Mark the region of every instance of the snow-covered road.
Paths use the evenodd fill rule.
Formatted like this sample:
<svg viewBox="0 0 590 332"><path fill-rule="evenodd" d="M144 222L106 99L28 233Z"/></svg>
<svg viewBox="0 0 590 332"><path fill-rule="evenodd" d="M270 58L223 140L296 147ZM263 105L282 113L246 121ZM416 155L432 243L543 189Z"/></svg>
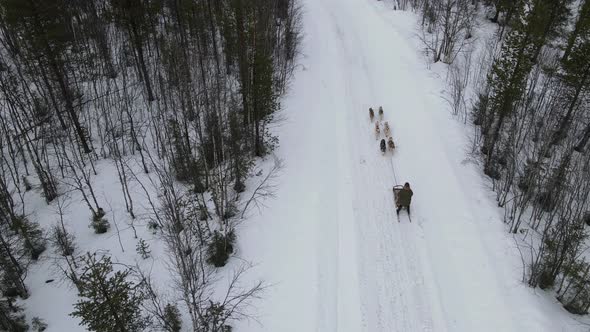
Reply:
<svg viewBox="0 0 590 332"><path fill-rule="evenodd" d="M285 102L287 122L279 129L281 146L278 152L286 164L277 195L260 217L248 222L242 231L241 256L257 262L256 274L273 284L260 304L259 323L243 322L239 330L254 331L461 331L572 331L580 328L547 297L539 296L519 282L521 262L513 243L503 229L492 199L475 167L462 162L467 139L464 128L451 118L440 95L443 82L428 71L409 33L415 21L410 13L395 12L375 0L304 0L303 70L297 73ZM398 147L394 155L382 156L368 116L368 107L384 109ZM409 223L403 211L401 224L395 216L391 186L411 182L415 194L412 207L413 223Z"/></svg>

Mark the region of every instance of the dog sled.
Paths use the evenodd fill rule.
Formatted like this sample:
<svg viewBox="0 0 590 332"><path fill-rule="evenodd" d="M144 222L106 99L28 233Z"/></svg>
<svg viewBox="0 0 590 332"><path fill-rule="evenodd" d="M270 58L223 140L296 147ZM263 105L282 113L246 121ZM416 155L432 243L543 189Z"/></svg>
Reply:
<svg viewBox="0 0 590 332"><path fill-rule="evenodd" d="M400 192L404 189L404 186L400 185L396 185L394 186L393 187L394 201L394 205L396 209L397 209L400 204L399 203L399 196ZM412 221L410 216L409 209L408 211L408 218L410 222ZM400 222L399 212L397 215L398 222Z"/></svg>
<svg viewBox="0 0 590 332"><path fill-rule="evenodd" d="M403 186L401 185L395 185L393 188L394 197L394 201L396 208L398 204L399 194L400 191L403 190Z"/></svg>

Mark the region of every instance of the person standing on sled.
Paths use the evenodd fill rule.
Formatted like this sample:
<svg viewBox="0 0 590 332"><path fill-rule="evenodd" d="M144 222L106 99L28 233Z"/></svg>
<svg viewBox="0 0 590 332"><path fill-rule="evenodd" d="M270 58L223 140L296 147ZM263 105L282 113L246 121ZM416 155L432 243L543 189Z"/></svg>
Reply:
<svg viewBox="0 0 590 332"><path fill-rule="evenodd" d="M406 182L404 186L399 192L397 202L397 209L396 211L399 216L399 213L402 208L406 208L409 216L410 214L410 206L413 193L408 182Z"/></svg>

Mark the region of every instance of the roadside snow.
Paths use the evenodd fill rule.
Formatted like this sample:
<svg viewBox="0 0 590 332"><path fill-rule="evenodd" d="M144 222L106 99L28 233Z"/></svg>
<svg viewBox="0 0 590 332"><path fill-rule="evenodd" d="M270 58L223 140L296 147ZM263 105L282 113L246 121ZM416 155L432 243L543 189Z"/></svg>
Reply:
<svg viewBox="0 0 590 332"><path fill-rule="evenodd" d="M163 291L168 291L171 277L165 262L167 257L161 242L147 229L146 224L150 220L151 210L145 193L136 181L130 181L129 185L134 201L135 220L131 219L126 211L123 195L114 164L106 160L100 160L96 165L98 176L93 177L93 188L110 224L108 233L97 235L89 227L91 214L78 191L63 193L58 199L63 204L64 222L67 229L75 236L76 250L78 255L97 252L111 257L116 269L123 267L117 263L131 266L140 265L144 271L149 271ZM83 326L79 326L79 319L68 316L74 309L73 305L78 301L77 291L71 282L67 281L57 265L66 266L62 256L56 253L54 247L49 245L39 262L31 267L26 279L31 295L25 302L26 314L29 320L36 316L42 319L49 325L45 332L80 332L87 331ZM51 205L47 205L38 194L27 195L27 214L30 219L38 221L47 230L59 222L59 215L57 210L58 202L54 201ZM140 180L151 192L152 200L157 201L157 195L146 174L141 171L141 167L130 160L130 164ZM139 239L143 239L147 242L152 257L142 260L135 250Z"/></svg>

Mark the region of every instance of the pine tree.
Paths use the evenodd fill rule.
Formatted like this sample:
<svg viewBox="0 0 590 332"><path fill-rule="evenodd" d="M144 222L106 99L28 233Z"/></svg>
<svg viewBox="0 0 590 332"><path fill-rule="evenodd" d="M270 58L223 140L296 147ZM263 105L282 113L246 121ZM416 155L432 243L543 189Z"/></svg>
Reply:
<svg viewBox="0 0 590 332"><path fill-rule="evenodd" d="M108 221L105 217L105 213L103 209L99 208L92 216L91 218L91 222L90 226L94 229L96 234L102 234L107 232L110 227L110 223Z"/></svg>
<svg viewBox="0 0 590 332"><path fill-rule="evenodd" d="M567 38L567 42L562 59L563 60L567 59L579 36L587 36L590 31L590 1L583 0L579 11L577 19L575 23L573 31L569 34Z"/></svg>
<svg viewBox="0 0 590 332"><path fill-rule="evenodd" d="M143 239L139 239L139 241L136 246L136 252L144 259L146 259L150 257L151 253L150 249L149 251L149 246L147 242Z"/></svg>
<svg viewBox="0 0 590 332"><path fill-rule="evenodd" d="M68 124L62 114L61 100L65 105L65 113L69 116L69 121L73 126L79 143L86 154L91 152L89 140L85 129L81 124L75 104L78 94L75 87L71 83L69 71L76 60L68 54L68 50L75 44L75 38L70 28L72 18L75 14L65 0L56 0L48 2L11 0L6 0L3 4L6 24L21 38L17 39L22 42L20 55L27 61L36 66L43 77L45 89L53 106L56 115L63 129L68 128Z"/></svg>
<svg viewBox="0 0 590 332"><path fill-rule="evenodd" d="M0 224L0 293L1 293L7 296L19 296L23 298L27 298L29 294L24 281L26 274L26 267L28 263L25 257L24 247L18 239L16 235L11 235L6 225Z"/></svg>
<svg viewBox="0 0 590 332"><path fill-rule="evenodd" d="M31 322L32 328L34 332L42 332L46 330L48 326L43 320L38 317L34 317Z"/></svg>
<svg viewBox="0 0 590 332"><path fill-rule="evenodd" d="M477 116L482 124L483 144L482 151L486 156L485 172L491 177L498 178L498 172L495 157L497 146L505 121L514 110L514 106L524 92L526 78L532 67L532 43L530 33L524 20L524 9L521 4L517 12L519 17L503 44L500 57L493 64L488 80L490 87L490 96L480 97L480 104L486 107L481 107ZM486 99L484 103L482 98Z"/></svg>
<svg viewBox="0 0 590 332"><path fill-rule="evenodd" d="M63 256L69 256L73 254L76 248L74 235L71 233L64 227L60 225L55 225L52 229L51 239L53 244L56 248L59 253Z"/></svg>
<svg viewBox="0 0 590 332"><path fill-rule="evenodd" d="M582 109L579 105L584 96L584 91L588 86L590 82L590 16L584 12L590 11L590 2L586 2L583 7L574 31L571 32L566 53L562 59L562 67L563 71L561 77L563 85L562 99L561 103L566 111L555 129L551 143L556 144L566 137L575 115L576 111ZM590 136L590 123L585 130L576 148L580 152L584 147Z"/></svg>
<svg viewBox="0 0 590 332"><path fill-rule="evenodd" d="M141 315L140 306L142 302L142 294L140 290L140 286L127 280L131 272L129 269L122 271L113 272L113 268L110 258L105 256L97 259L95 254L88 254L82 259L86 270L79 276L79 295L82 299L75 304L75 309L70 316L81 318L82 323L91 331L100 332L127 332L144 331L147 322Z"/></svg>
<svg viewBox="0 0 590 332"><path fill-rule="evenodd" d="M480 99L479 105L486 105L478 110L478 122L482 123L482 132L484 140L482 151L486 156L485 173L494 178L499 178L498 165L504 158L505 149L500 143L506 122L515 112L526 90L527 78L536 63L542 48L549 41L554 39L561 34L561 30L569 15L568 6L571 1L567 0L552 1L548 0L534 0L531 4L533 9L528 9L523 1L517 1L515 5L514 19L509 32L502 46L501 54L494 62L488 79L490 90L487 100Z"/></svg>
<svg viewBox="0 0 590 332"><path fill-rule="evenodd" d="M12 228L17 231L19 236L21 237L25 248L27 252L33 260L37 260L41 254L45 251L46 247L46 242L43 231L38 223L30 221L24 216L18 216L13 221Z"/></svg>
<svg viewBox="0 0 590 332"><path fill-rule="evenodd" d="M176 305L168 303L164 309L164 314L165 328L167 332L180 332L182 327L182 322L180 318L180 313Z"/></svg>
<svg viewBox="0 0 590 332"><path fill-rule="evenodd" d="M195 177L196 169L193 156L192 157L191 152L183 130L176 119L170 119L168 126L168 132L170 136L171 151L171 166L177 180L187 182L193 180Z"/></svg>
<svg viewBox="0 0 590 332"><path fill-rule="evenodd" d="M145 53L146 44L149 36L153 29L152 25L158 6L157 2L138 0L109 0L112 10L110 14L114 23L127 31L136 59L138 68L138 73L145 86L147 95L147 100L151 101L155 100L153 89L148 68L148 60Z"/></svg>
<svg viewBox="0 0 590 332"><path fill-rule="evenodd" d="M516 8L516 1L510 0L494 0L493 3L495 7L495 14L493 18L491 18L491 22L497 23L501 13L504 13L505 18L504 22L506 25L510 25L514 13Z"/></svg>
<svg viewBox="0 0 590 332"><path fill-rule="evenodd" d="M24 315L22 313L22 309L18 305L14 304L12 299L7 299L0 296L0 331L20 332L24 332L28 331L28 325L26 324Z"/></svg>

